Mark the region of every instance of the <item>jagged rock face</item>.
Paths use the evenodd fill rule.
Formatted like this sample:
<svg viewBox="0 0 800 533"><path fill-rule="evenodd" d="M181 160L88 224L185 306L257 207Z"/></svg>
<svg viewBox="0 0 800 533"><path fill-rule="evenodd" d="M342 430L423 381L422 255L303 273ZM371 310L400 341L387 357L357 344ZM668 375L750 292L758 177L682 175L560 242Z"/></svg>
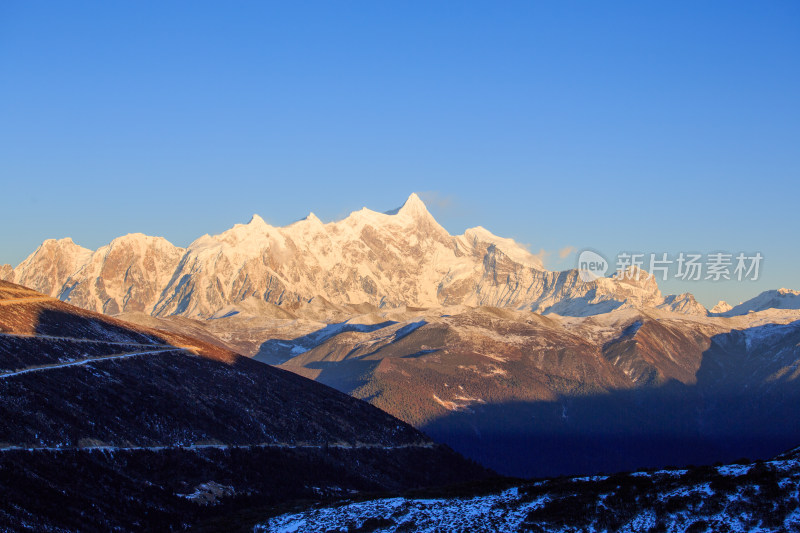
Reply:
<svg viewBox="0 0 800 533"><path fill-rule="evenodd" d="M708 310L701 304L697 301L691 293L683 293L679 295L669 295L664 299L664 303L658 306L659 308L686 314L704 316L708 314Z"/></svg>
<svg viewBox="0 0 800 533"><path fill-rule="evenodd" d="M69 238L57 240L51 239L44 241L40 247L14 269L14 282L40 292L53 296L57 296L68 278L87 262L92 255L92 251L76 244Z"/></svg>
<svg viewBox="0 0 800 533"><path fill-rule="evenodd" d="M192 316L209 316L225 305L255 297L274 304L291 306L317 297L338 304L368 304L379 307L404 305L435 306L454 298L463 300L472 294L478 281L485 276L485 267L494 268L498 258L502 268L531 270L542 267L536 258L522 249L512 250L513 241L498 239L505 248L528 261L526 266L512 261L495 245L485 241L495 237L481 229L468 232L464 236L452 237L432 218L416 195L412 195L403 207L392 214L383 214L364 209L339 222L324 225L314 215L284 228L271 227L255 215L248 225L239 225L216 237L205 236L189 246L187 253L156 311L158 315L185 314Z"/></svg>
<svg viewBox="0 0 800 533"><path fill-rule="evenodd" d="M0 280L14 282L14 270L12 266L8 264L0 265Z"/></svg>
<svg viewBox="0 0 800 533"><path fill-rule="evenodd" d="M165 285L171 277L184 252L182 248L175 247L163 238L146 236L141 234L131 234L116 239L106 246L102 247L92 254L87 263L67 279L58 295L60 299L90 310L112 314L128 311L151 312Z"/></svg>
<svg viewBox="0 0 800 533"><path fill-rule="evenodd" d="M622 307L656 307L665 303L656 282L643 270L638 279L603 278L585 283L581 278L578 270L551 272L521 267L490 247L485 255L484 270L480 279L475 282L475 289L458 302L453 298L452 304L483 305L527 309L540 313L552 313L574 316L584 316L607 312Z"/></svg>
<svg viewBox="0 0 800 533"><path fill-rule="evenodd" d="M452 236L434 220L418 197L412 194L401 209L382 214L365 208L340 221L324 225L314 214L285 228L272 227L255 214L251 221L214 236L204 235L184 250L164 240L139 234L122 237L93 253L68 241L47 241L14 271L16 281L85 308L112 314L125 311L143 312L159 316L176 315L209 318L224 310L235 312L254 308L254 302L272 304L301 315L307 312L322 316L326 307L366 305L377 308L408 306L486 305L578 316L595 314L626 307L662 307L687 313L706 314L706 310L689 295L663 298L654 279L642 271L639 280L604 278L584 283L577 270L554 272L544 270L540 259L510 239L499 238L481 227L469 229L463 235Z"/></svg>

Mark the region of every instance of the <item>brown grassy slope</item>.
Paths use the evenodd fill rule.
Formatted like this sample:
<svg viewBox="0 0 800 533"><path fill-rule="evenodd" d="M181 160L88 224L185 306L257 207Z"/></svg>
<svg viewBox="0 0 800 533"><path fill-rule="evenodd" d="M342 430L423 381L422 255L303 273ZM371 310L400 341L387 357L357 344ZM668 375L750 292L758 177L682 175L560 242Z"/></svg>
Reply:
<svg viewBox="0 0 800 533"><path fill-rule="evenodd" d="M254 508L266 513L272 505L363 491L398 490L460 482L487 476L488 472L442 446L433 444L427 436L375 407L317 383L180 334L137 326L71 306L5 282L0 287L0 483L7 505L0 508L0 530L20 530L28 523L41 530L167 530L181 528L203 516L219 516ZM218 509L203 510L180 495L191 494L199 485L213 481L229 487L229 495ZM195 445L214 445L218 448L191 448Z"/></svg>

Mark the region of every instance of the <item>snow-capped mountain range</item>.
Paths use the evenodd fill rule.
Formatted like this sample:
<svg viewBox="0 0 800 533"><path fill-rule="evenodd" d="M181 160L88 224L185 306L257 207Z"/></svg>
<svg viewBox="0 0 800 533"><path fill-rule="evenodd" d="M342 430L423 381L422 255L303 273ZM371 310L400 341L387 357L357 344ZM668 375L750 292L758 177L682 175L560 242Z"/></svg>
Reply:
<svg viewBox="0 0 800 533"><path fill-rule="evenodd" d="M735 316L771 309L797 310L800 309L800 291L796 291L784 288L765 291L753 298L736 306L732 306L725 301L721 301L711 309L711 314L719 316Z"/></svg>
<svg viewBox="0 0 800 533"><path fill-rule="evenodd" d="M248 224L239 224L218 235L204 235L183 249L161 238L130 233L94 251L79 246L70 239L48 240L16 267L0 265L0 278L18 283L89 310L113 314L132 310L158 316L177 315L207 319L222 311L276 305L300 314L307 306L432 307L451 305L487 305L575 316L593 315L627 307L657 307L689 314L707 315L707 310L689 294L662 296L656 281L643 272L639 280L603 278L584 283L577 270L555 272L545 270L540 259L511 239L499 237L479 226L454 237L438 224L415 193L400 208L383 214L364 208L337 222L323 223L314 214L285 227L273 227L255 214Z"/></svg>

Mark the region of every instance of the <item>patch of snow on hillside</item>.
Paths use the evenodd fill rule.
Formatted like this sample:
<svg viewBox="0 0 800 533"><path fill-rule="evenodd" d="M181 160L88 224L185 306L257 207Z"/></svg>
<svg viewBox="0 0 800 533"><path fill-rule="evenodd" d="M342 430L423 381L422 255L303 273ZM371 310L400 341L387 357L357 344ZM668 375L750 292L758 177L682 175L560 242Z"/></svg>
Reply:
<svg viewBox="0 0 800 533"><path fill-rule="evenodd" d="M377 532L403 530L430 533L442 531L442 526L446 524L449 531L513 531L518 529L529 512L543 504L547 498L540 498L520 504L518 489L512 488L499 494L469 498L443 499L417 499L393 498L364 502L349 503L335 508L317 508L304 513L284 515L273 518L266 523L255 527L254 532L292 533L306 531L351 530L357 528ZM515 507L509 506L514 501Z"/></svg>

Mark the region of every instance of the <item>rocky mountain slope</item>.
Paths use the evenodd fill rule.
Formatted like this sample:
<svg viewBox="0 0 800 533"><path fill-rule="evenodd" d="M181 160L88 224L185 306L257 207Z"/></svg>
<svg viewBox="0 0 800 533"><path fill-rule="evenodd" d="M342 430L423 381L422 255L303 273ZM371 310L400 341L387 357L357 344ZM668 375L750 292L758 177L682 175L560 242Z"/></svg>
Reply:
<svg viewBox="0 0 800 533"><path fill-rule="evenodd" d="M293 374L241 356L218 344L131 324L72 306L18 285L0 281L0 490L5 494L0 519L0 529L46 531L79 530L167 530L255 506L268 507L288 501L364 491L399 490L487 476L487 472L434 442L417 430L366 403Z"/></svg>
<svg viewBox="0 0 800 533"><path fill-rule="evenodd" d="M503 309L454 307L443 310L408 310L362 315L338 324L312 326L308 322L297 335L274 336L292 331L274 324L268 341L248 345L255 357L364 399L423 430L436 439L505 474L523 476L612 471L677 464L699 464L743 456L766 457L800 440L799 383L796 379L800 365L800 312L787 310L774 310L727 318L700 317L659 310L626 309L591 317L563 317ZM237 316L206 322L211 328L226 328L235 338Z"/></svg>
<svg viewBox="0 0 800 533"><path fill-rule="evenodd" d="M768 457L800 440L797 375L800 364L800 311L773 309L731 317L711 317L681 314L660 309L624 309L589 317L572 317L488 307L453 306L431 309L404 307L357 315L335 323L295 318L272 318L242 313L200 322L182 317L129 316L176 332L189 325L247 355L316 380L363 399L412 424L468 456L503 473L520 476L586 473L732 460L742 456Z"/></svg>
<svg viewBox="0 0 800 533"><path fill-rule="evenodd" d="M417 195L413 193L401 208L384 214L364 208L339 221L324 224L313 214L287 227L273 227L255 214L248 224L238 224L218 236L204 235L182 250L163 239L136 234L121 237L93 252L75 245L71 240L47 241L13 270L7 264L0 272L4 279L17 282L86 309L107 313L138 312L160 316L177 315L206 318L256 309L272 314L288 313L306 318L318 318L322 315L408 306L486 305L578 316L590 315L628 307L661 307L691 314L706 314L706 310L688 294L663 298L655 281L644 273L640 280L602 278L585 283L575 270L559 272L544 271L541 261L511 239L501 238L480 227L469 229L462 235L452 236L436 222Z"/></svg>
<svg viewBox="0 0 800 533"><path fill-rule="evenodd" d="M796 450L769 460L752 463L746 461L722 466L633 472L589 477L549 479L517 485L501 490L478 486L466 487L458 493L433 492L421 495L362 501L343 501L333 505L320 506L300 513L287 513L262 522L254 531L281 533L308 531L437 532L444 523L452 531L570 531L625 532L653 531L674 532L737 531L770 532L797 531L800 527L800 453Z"/></svg>

